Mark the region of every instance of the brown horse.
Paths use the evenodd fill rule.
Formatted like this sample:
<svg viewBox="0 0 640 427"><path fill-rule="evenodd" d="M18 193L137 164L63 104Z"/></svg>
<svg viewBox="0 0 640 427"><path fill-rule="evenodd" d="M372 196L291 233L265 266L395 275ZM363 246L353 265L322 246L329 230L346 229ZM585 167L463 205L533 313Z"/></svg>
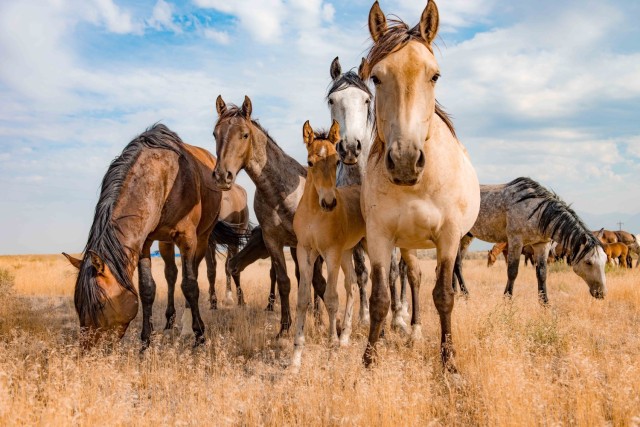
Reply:
<svg viewBox="0 0 640 427"><path fill-rule="evenodd" d="M607 257L607 263L613 264L613 260L615 259L619 260L619 265L626 268L631 266L627 262L628 248L626 244L619 242L614 243L607 243L603 245L605 253Z"/></svg>
<svg viewBox="0 0 640 427"><path fill-rule="evenodd" d="M204 324L199 314L198 299L197 267L204 256L220 209L221 193L215 186L211 176L216 160L205 150L185 144L176 134L161 124L152 127L130 142L109 167L102 181L101 192L82 260L78 260L80 269L75 288L74 302L83 331L92 333L87 343L108 333L115 333L119 339L123 336L138 310L138 295L132 281L134 269L138 266L139 288L143 309L143 327L141 336L144 347L148 346L152 329L151 321L152 307L155 296L155 283L151 275L150 247L153 241L170 242L179 246L183 266L181 287L193 315L193 330L198 344L204 341ZM221 223L223 231L232 233L228 226ZM167 312L168 323L175 314ZM225 240L220 233L216 241Z"/></svg>
<svg viewBox="0 0 640 427"><path fill-rule="evenodd" d="M504 257L506 265L508 265L508 242L500 242L493 245L491 250L488 251L488 257L487 266L490 267L496 262L498 254L502 253ZM531 245L523 246L522 253L525 258L525 266L527 266L529 261L534 267L536 264L534 257L534 250Z"/></svg>
<svg viewBox="0 0 640 427"><path fill-rule="evenodd" d="M416 250L420 248L437 248L437 278L432 297L440 318L442 361L448 369L454 371L451 315L454 303L453 272L461 238L471 229L479 212L480 194L478 179L465 148L456 138L452 122L435 100L435 86L441 72L433 52L433 43L438 29L439 15L435 2L430 0L423 12L419 24L412 28L399 21L388 23L376 0L369 13L369 29L373 42L362 71L363 77L371 78L375 86L375 138L367 164L361 202L366 225L367 243L372 269L371 320L368 344L363 359L365 365L371 364L375 356L375 347L390 304L388 281L391 254L395 246L400 247L402 256L408 267L408 276L413 298L412 315L412 339L421 338L419 301L420 271Z"/></svg>
<svg viewBox="0 0 640 427"><path fill-rule="evenodd" d="M303 137L308 153L308 173L303 195L294 217L294 229L298 239L297 254L300 271L300 281L298 294L296 331L292 364L292 368L299 369L305 340L304 329L307 308L311 301L311 283L314 265L318 256L322 256L326 262L328 275L324 301L329 315L329 338L332 344L348 345L351 331L356 274L352 261L353 249L365 236L365 227L360 207L360 185L336 187L336 176L339 159L336 146L340 141L340 127L335 119L328 133L314 132L307 120L303 127ZM346 303L343 326L339 341L336 326L336 316L339 306L337 287L338 274L341 266L345 277Z"/></svg>
<svg viewBox="0 0 640 427"><path fill-rule="evenodd" d="M262 228L263 241L275 266L279 292L281 299L281 326L278 336L282 336L290 328L291 320L289 299L290 287L283 247L296 247L297 240L293 227L293 217L303 193L307 173L306 169L282 150L258 122L251 118L252 106L250 99L246 96L241 108L232 105L228 106L219 95L216 101L218 119L214 128L218 161L214 174L216 185L223 190L228 190L239 172L244 169L256 185L256 192L254 200L254 210L259 223ZM322 276L322 261L319 257L315 267L313 284L317 295L323 297L326 284Z"/></svg>

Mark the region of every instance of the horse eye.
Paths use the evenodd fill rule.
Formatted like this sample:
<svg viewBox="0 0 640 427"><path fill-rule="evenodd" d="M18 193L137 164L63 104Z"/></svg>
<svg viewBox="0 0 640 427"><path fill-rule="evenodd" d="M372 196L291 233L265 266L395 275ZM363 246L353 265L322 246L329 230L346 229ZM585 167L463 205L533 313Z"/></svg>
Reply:
<svg viewBox="0 0 640 427"><path fill-rule="evenodd" d="M309 167L312 167L313 166L313 162L309 161L307 162L309 163L307 163Z"/></svg>
<svg viewBox="0 0 640 427"><path fill-rule="evenodd" d="M441 74L437 73L432 77L431 81L435 83L439 79L440 75Z"/></svg>
<svg viewBox="0 0 640 427"><path fill-rule="evenodd" d="M329 99L328 103L331 105L335 104L333 103L335 102L331 99Z"/></svg>
<svg viewBox="0 0 640 427"><path fill-rule="evenodd" d="M243 135L243 139L248 139L249 135L250 134L246 133Z"/></svg>
<svg viewBox="0 0 640 427"><path fill-rule="evenodd" d="M374 75L371 78L375 86L379 85L381 83L378 77Z"/></svg>
<svg viewBox="0 0 640 427"><path fill-rule="evenodd" d="M370 104L370 99L366 99L365 104L368 104L366 105Z"/></svg>
<svg viewBox="0 0 640 427"><path fill-rule="evenodd" d="M593 264L593 262L591 260L587 260L585 263L587 264L585 265L592 266Z"/></svg>

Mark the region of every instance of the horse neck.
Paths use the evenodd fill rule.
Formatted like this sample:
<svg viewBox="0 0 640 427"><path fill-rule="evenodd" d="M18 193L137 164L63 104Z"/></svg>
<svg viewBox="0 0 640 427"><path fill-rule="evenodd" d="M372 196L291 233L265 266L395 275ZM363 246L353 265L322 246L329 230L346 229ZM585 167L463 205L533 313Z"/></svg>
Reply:
<svg viewBox="0 0 640 427"><path fill-rule="evenodd" d="M288 194L293 190L298 187L301 179L305 179L306 175L306 170L296 161L281 150L262 130L255 128L256 132L253 141L253 148L251 157L246 166L245 170L256 186L257 191L261 192L268 199L277 198L284 190Z"/></svg>

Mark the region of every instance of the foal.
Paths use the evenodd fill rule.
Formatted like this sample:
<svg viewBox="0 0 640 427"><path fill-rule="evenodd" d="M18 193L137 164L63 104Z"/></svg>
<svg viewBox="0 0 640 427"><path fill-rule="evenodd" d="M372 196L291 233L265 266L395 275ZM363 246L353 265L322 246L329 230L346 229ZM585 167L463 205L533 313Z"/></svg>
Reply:
<svg viewBox="0 0 640 427"><path fill-rule="evenodd" d="M347 298L344 317L344 324L339 341L340 345L347 345L350 338L354 298L355 272L351 260L353 247L358 244L365 234L365 226L360 207L360 186L351 186L336 188L336 168L339 162L336 145L340 140L340 128L338 122L334 120L328 134L313 131L308 121L303 125L303 138L308 151L308 173L303 195L295 214L293 224L298 241L297 255L300 272L300 280L298 294L296 330L292 366L295 370L300 367L304 341L304 325L307 308L310 302L310 288L313 272L314 264L318 256L322 256L326 262L328 277L324 300L329 316L329 337L332 344L337 344L336 315L339 304L337 290L338 271L342 267L345 277L344 282Z"/></svg>

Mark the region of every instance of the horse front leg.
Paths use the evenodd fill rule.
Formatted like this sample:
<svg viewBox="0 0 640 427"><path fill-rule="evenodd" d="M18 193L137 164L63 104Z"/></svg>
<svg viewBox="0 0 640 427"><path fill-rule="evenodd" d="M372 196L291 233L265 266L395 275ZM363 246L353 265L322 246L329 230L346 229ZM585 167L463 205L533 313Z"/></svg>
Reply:
<svg viewBox="0 0 640 427"><path fill-rule="evenodd" d="M195 346L199 345L204 343L204 324L199 311L199 302L198 271L197 267L207 251L208 243L206 240L198 242L194 229L193 233L184 234L179 237L177 243L180 249L183 269L181 288L189 307L192 330L195 336Z"/></svg>
<svg viewBox="0 0 640 427"><path fill-rule="evenodd" d="M539 244L533 245L534 253L534 259L536 259L536 274L538 285L538 293L539 301L544 305L548 304L547 289L546 290L547 267L547 261L550 245L549 243L541 243Z"/></svg>
<svg viewBox="0 0 640 427"><path fill-rule="evenodd" d="M238 252L238 248L234 246L229 246L227 256L225 264L225 268L227 284L227 301L231 300L231 305L233 302L231 287L231 277L236 287L237 303L238 306L242 306L246 305L244 298L243 292L241 288L240 276L240 272L232 273L229 268L230 259L234 257Z"/></svg>
<svg viewBox="0 0 640 427"><path fill-rule="evenodd" d="M369 306L367 296L368 273L365 261L365 251L361 241L353 248L353 260L355 268L355 273L359 291L360 301L359 322L363 325L368 325L370 321Z"/></svg>
<svg viewBox="0 0 640 427"><path fill-rule="evenodd" d="M371 321L368 342L363 357L363 362L366 366L370 366L377 358L376 349L376 345L379 339L381 330L390 307L390 299L388 279L393 247L393 240L382 235L371 222L367 224L368 247L371 267L372 290L370 300L370 309Z"/></svg>
<svg viewBox="0 0 640 427"><path fill-rule="evenodd" d="M451 316L454 305L454 293L451 285L455 260L459 244L459 240L450 238L456 234L444 232L440 234L442 237L437 243L437 274L436 283L432 293L434 303L439 315L441 330L441 359L445 368L450 372L457 372L453 359L455 354L452 337L452 325Z"/></svg>
<svg viewBox="0 0 640 427"><path fill-rule="evenodd" d="M306 313L311 301L311 285L313 273L313 266L318 255L317 251L299 246L296 254L300 271L300 276L298 286L298 293L296 319L296 332L294 340L294 348L291 365L292 370L298 371L301 365L301 359L305 344L304 326L306 318Z"/></svg>
<svg viewBox="0 0 640 427"><path fill-rule="evenodd" d="M280 330L275 338L282 338L288 331L291 324L291 318L289 297L291 285L290 280L287 274L286 261L284 255L282 244L274 240L265 238L265 244L270 255L276 272L276 276L281 303L281 309ZM266 237L264 233L262 237Z"/></svg>
<svg viewBox="0 0 640 427"><path fill-rule="evenodd" d="M505 288L504 295L510 298L513 294L513 288L515 280L518 274L519 264L520 258L522 251L523 244L521 238L513 238L508 240L508 265L507 269L508 279L507 284Z"/></svg>
<svg viewBox="0 0 640 427"><path fill-rule="evenodd" d="M391 327L396 330L400 330L409 335L411 331L404 318L402 310L402 306L396 287L396 282L399 275L399 266L397 252L398 254L397 248L393 248L389 266L389 285L391 296L391 302L392 318Z"/></svg>
<svg viewBox="0 0 640 427"><path fill-rule="evenodd" d="M422 339L420 312L420 308L419 293L422 275L416 250L409 250L401 249L402 258L406 264L407 276L411 290L412 296L412 307L411 326L412 324L411 340L415 342Z"/></svg>
<svg viewBox="0 0 640 427"><path fill-rule="evenodd" d="M456 257L454 268L453 290L456 291L456 278L460 285L460 290L464 296L468 296L469 292L466 286L463 275L462 259L463 257L462 251L459 247Z"/></svg>
<svg viewBox="0 0 640 427"><path fill-rule="evenodd" d="M138 264L139 285L139 289L143 310L143 325L141 335L142 347L141 352L150 346L150 337L153 330L152 319L152 309L156 293L156 285L151 273L150 248L152 241L146 241L142 250Z"/></svg>
<svg viewBox="0 0 640 427"><path fill-rule="evenodd" d="M175 290L175 286L178 274L178 270L175 259L174 243L159 242L159 251L164 262L164 272L168 290L167 299L167 307L165 313L166 321L165 330L169 330L173 328L175 321L176 314L174 298Z"/></svg>

